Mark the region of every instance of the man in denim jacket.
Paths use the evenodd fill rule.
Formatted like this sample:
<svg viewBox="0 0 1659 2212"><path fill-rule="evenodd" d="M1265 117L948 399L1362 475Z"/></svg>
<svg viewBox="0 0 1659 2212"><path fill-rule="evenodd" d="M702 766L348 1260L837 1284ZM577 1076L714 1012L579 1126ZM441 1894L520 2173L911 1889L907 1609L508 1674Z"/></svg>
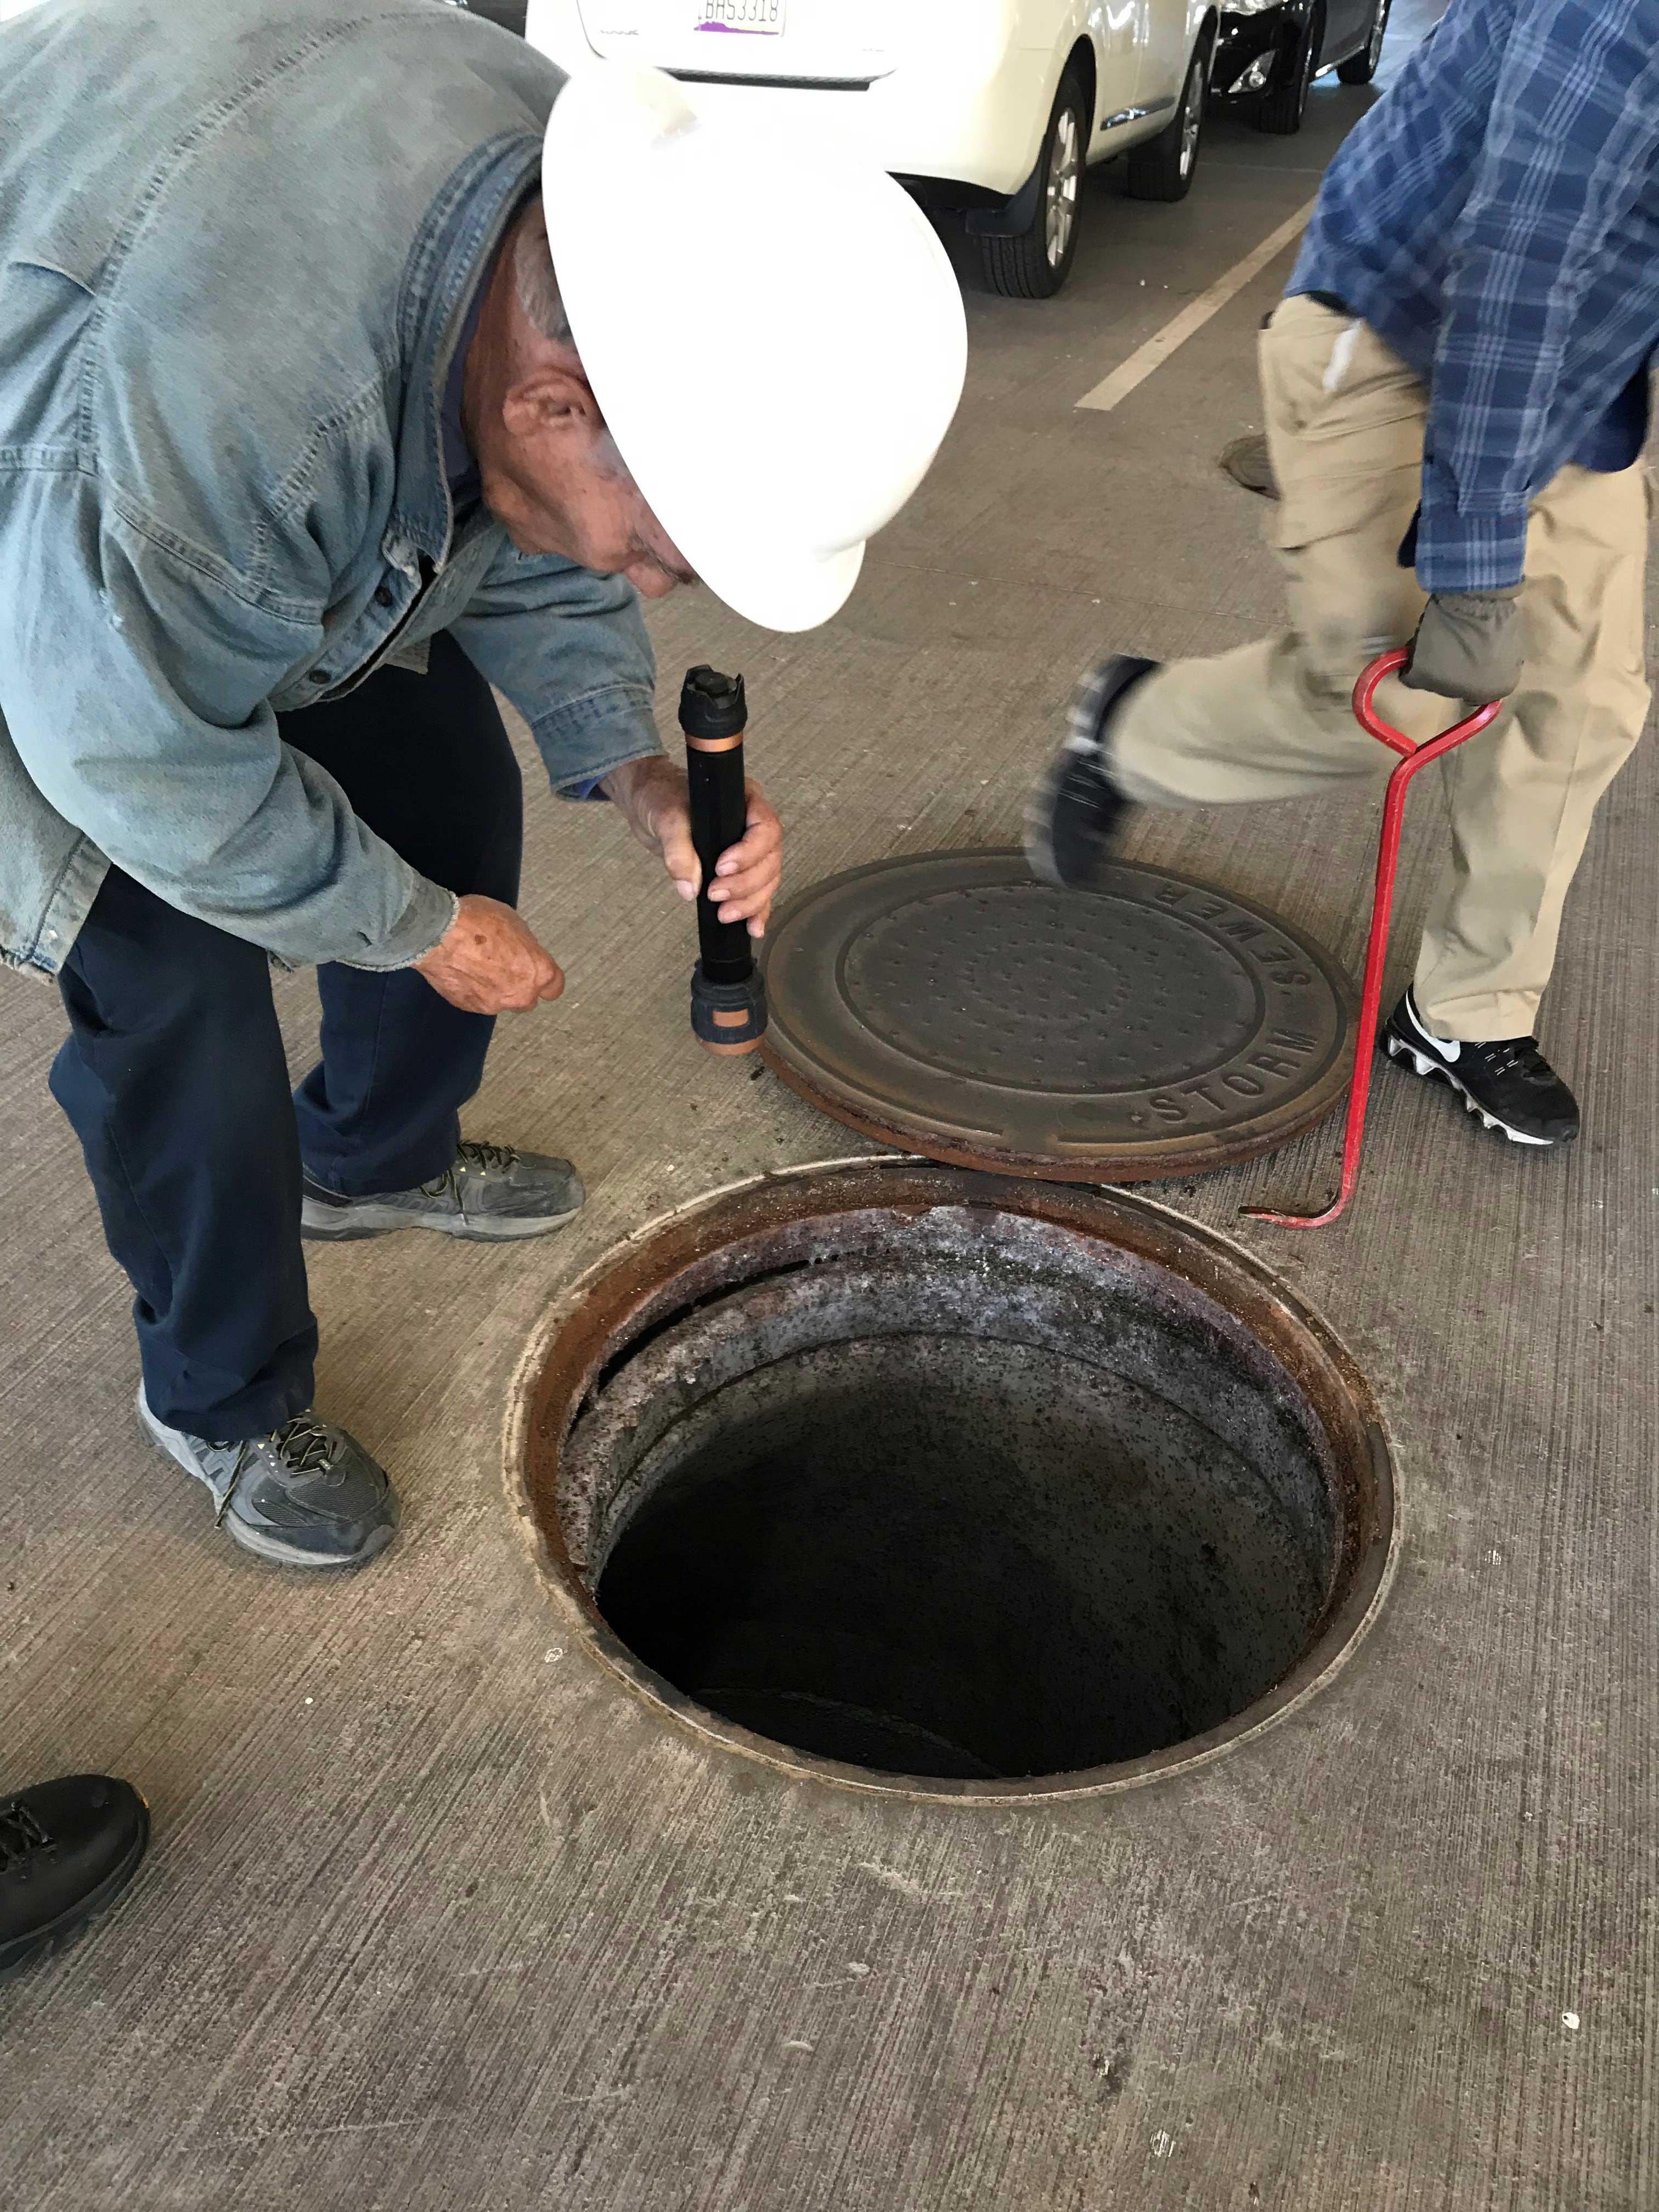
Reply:
<svg viewBox="0 0 1659 2212"><path fill-rule="evenodd" d="M228 1533L261 1559L320 1569L361 1565L391 1540L397 1505L383 1469L312 1407L314 1348L300 1232L348 1238L409 1226L504 1238L551 1231L583 1200L569 1163L460 1140L457 1110L477 1086L495 1014L557 997L563 978L517 914L522 794L492 684L521 711L558 793L610 798L689 898L697 880L682 773L665 759L653 719L654 669L637 602L695 580L612 443L562 309L540 197L544 134L565 79L550 62L487 22L421 1L47 0L0 31L0 940L9 964L58 978L72 1025L52 1087L80 1135L112 1252L134 1281L147 1430L210 1491ZM714 895L758 935L780 876L781 830L757 791ZM323 1055L291 1101L268 979L269 959L319 967ZM858 561L834 554L843 598Z"/></svg>

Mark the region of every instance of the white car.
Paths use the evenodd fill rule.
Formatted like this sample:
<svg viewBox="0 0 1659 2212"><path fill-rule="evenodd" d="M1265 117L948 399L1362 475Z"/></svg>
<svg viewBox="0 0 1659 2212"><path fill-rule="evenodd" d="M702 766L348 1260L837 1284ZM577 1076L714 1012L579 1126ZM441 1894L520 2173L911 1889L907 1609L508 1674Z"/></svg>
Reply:
<svg viewBox="0 0 1659 2212"><path fill-rule="evenodd" d="M1006 295L1046 298L1066 281L1075 250L1085 166L1126 155L1129 192L1143 200L1184 198L1196 166L1217 15L1213 0L529 0L525 36L566 67L597 56L653 65L696 87L700 105L763 103L792 140L858 138L927 204L965 209L991 287Z"/></svg>

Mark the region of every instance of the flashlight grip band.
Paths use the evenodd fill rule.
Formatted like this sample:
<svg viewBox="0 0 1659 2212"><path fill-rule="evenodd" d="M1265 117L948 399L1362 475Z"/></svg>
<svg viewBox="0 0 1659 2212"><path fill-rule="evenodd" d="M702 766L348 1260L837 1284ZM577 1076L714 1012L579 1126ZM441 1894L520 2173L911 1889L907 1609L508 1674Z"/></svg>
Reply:
<svg viewBox="0 0 1659 2212"><path fill-rule="evenodd" d="M708 893L720 855L741 839L747 823L743 746L740 740L720 752L708 752L688 742L687 762L693 840L702 867L702 885L697 897L697 926L702 970L712 983L739 982L746 980L753 966L746 925L724 921Z"/></svg>

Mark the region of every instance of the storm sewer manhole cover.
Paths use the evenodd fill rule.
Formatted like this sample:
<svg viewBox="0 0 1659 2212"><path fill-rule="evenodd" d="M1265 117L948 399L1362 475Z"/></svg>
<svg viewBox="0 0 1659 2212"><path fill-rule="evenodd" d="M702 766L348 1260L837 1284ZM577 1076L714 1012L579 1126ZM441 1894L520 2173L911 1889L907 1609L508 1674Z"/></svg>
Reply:
<svg viewBox="0 0 1659 2212"><path fill-rule="evenodd" d="M704 1735L779 1765L860 1787L1000 1801L1121 1788L1211 1755L1296 1704L1336 1667L1379 1601L1395 1527L1390 1461L1368 1389L1346 1354L1290 1291L1234 1247L1133 1197L915 1164L870 1162L769 1179L678 1213L577 1286L530 1358L520 1394L513 1476L538 1537L543 1568L587 1646L646 1698Z"/></svg>
<svg viewBox="0 0 1659 2212"><path fill-rule="evenodd" d="M1019 853L970 851L909 857L854 870L812 886L783 909L769 933L765 969L770 1016L765 1057L788 1085L835 1118L890 1144L939 1159L1068 1180L1121 1182L1197 1172L1268 1152L1318 1122L1341 1101L1352 1062L1352 988L1334 957L1273 915L1238 895L1169 871L1122 861L1109 865L1091 892L1061 891L1033 881Z"/></svg>

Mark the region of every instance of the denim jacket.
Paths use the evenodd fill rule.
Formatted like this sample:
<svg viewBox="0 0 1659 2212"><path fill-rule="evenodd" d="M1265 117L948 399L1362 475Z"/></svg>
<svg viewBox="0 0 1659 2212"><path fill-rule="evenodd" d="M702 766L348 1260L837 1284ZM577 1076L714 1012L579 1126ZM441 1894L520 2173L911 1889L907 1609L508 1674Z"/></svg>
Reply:
<svg viewBox="0 0 1659 2212"><path fill-rule="evenodd" d="M112 861L169 903L294 962L406 966L443 934L455 903L359 822L334 780L278 737L276 716L341 694L444 628L526 718L556 788L574 793L622 762L656 750L653 659L632 587L554 558L521 557L484 510L456 533L441 458L441 397L467 304L519 202L538 177L542 130L563 78L551 64L489 22L425 0L50 0L0 27L0 952L10 965L51 975L64 961Z"/></svg>

